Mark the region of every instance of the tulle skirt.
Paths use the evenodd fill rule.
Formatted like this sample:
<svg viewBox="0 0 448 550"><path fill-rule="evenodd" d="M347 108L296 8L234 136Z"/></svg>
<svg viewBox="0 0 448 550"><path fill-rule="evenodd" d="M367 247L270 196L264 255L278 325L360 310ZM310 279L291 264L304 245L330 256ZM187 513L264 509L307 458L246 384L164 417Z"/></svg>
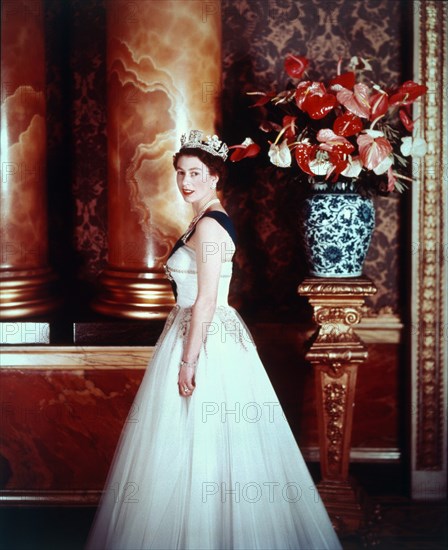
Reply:
<svg viewBox="0 0 448 550"><path fill-rule="evenodd" d="M191 309L176 306L169 316L127 418L117 446L86 546L87 550L125 550L150 549L165 550L340 549L340 545L246 326L236 311L228 306L218 306L213 322L205 328L206 342L196 369L196 388L190 399L179 396L177 381L184 340L188 331Z"/></svg>

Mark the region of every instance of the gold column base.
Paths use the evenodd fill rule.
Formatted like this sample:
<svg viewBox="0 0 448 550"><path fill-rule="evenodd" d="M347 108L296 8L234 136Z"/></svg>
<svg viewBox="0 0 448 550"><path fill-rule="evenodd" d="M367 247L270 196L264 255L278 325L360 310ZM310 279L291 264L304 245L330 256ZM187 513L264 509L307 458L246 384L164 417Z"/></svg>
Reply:
<svg viewBox="0 0 448 550"><path fill-rule="evenodd" d="M171 285L162 272L136 272L124 271L108 268L99 277L100 290L97 298L93 301L92 306L95 311L104 314L123 318L146 319L162 319L166 317L175 304Z"/></svg>
<svg viewBox="0 0 448 550"><path fill-rule="evenodd" d="M62 300L52 295L52 284L57 277L50 267L25 270L8 270L0 271L0 319L11 319L31 317L47 314L55 309L60 305Z"/></svg>
<svg viewBox="0 0 448 550"><path fill-rule="evenodd" d="M317 484L317 488L320 496L325 506L334 528L341 535L355 532L360 530L366 522L367 513L365 509L366 505L364 491L352 480L348 480L344 482L333 482L326 480Z"/></svg>

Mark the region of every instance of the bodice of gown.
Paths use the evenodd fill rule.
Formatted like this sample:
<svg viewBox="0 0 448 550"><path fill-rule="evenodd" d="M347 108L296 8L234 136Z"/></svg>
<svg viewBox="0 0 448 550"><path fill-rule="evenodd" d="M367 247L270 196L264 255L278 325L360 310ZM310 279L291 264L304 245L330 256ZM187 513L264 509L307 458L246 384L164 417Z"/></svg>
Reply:
<svg viewBox="0 0 448 550"><path fill-rule="evenodd" d="M196 254L194 250L186 245L177 249L167 261L165 268L168 277L175 280L177 291L177 305L181 307L191 307L194 303L196 299L198 290ZM233 265L231 261L226 261L221 263L221 270L217 298L217 306L228 306L228 297Z"/></svg>

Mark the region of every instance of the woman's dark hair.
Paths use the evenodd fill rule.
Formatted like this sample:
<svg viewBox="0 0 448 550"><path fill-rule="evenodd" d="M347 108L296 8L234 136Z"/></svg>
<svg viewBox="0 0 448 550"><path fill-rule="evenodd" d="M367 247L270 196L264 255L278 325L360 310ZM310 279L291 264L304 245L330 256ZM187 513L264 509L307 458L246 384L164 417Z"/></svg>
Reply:
<svg viewBox="0 0 448 550"><path fill-rule="evenodd" d="M178 161L183 156L197 157L206 165L211 175L218 176L219 180L217 185L217 189L221 189L225 181L227 171L223 158L198 148L189 148L185 147L178 151L173 157L173 165L176 170Z"/></svg>

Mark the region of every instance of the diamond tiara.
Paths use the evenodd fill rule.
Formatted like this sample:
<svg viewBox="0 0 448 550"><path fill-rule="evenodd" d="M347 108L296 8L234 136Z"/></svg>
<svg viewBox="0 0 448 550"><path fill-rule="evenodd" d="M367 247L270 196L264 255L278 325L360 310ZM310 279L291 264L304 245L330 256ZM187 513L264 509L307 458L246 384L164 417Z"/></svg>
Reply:
<svg viewBox="0 0 448 550"><path fill-rule="evenodd" d="M181 149L188 148L199 148L213 155L221 157L224 161L227 159L228 151L227 145L219 139L217 135L210 136L210 135L203 137L204 133L199 130L193 130L189 132L188 139L186 133L181 136Z"/></svg>

